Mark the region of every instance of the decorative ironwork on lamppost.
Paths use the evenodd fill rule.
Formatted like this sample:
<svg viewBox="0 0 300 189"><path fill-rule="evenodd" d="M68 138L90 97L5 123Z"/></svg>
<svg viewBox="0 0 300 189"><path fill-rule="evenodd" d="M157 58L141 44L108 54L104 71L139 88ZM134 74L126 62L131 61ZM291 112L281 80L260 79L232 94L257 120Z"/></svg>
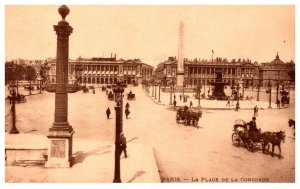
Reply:
<svg viewBox="0 0 300 189"><path fill-rule="evenodd" d="M10 104L11 102L11 106L12 122L12 127L10 131L8 132L11 134L19 134L19 132L16 127L16 110L15 106L16 102L16 93L15 76L15 72L16 68L14 64L8 68L12 71L12 80L10 84L9 85L9 90L11 97Z"/></svg>
<svg viewBox="0 0 300 189"><path fill-rule="evenodd" d="M116 183L121 183L120 164L121 146L121 140L120 136L122 132L123 114L123 95L124 89L121 84L119 81L115 87L113 87L113 91L116 96L116 100L117 104L115 108L116 114L116 125L115 144L115 161L114 178L113 182Z"/></svg>
<svg viewBox="0 0 300 189"><path fill-rule="evenodd" d="M269 88L269 92L268 90L269 94L269 107L267 108L272 108L271 105L271 91L272 93L271 89L272 90L271 86L272 88L271 83L270 76L269 78L268 86Z"/></svg>

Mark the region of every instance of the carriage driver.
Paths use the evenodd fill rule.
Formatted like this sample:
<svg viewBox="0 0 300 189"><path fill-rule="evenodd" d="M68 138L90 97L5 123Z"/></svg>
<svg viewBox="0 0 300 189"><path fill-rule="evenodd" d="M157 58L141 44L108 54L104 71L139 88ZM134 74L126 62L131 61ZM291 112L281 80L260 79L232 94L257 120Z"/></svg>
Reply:
<svg viewBox="0 0 300 189"><path fill-rule="evenodd" d="M257 128L256 121L256 117L253 117L251 121L248 123L249 127L249 132L248 130L249 134L249 136L252 140L253 138L255 142L256 141L259 133L259 129Z"/></svg>

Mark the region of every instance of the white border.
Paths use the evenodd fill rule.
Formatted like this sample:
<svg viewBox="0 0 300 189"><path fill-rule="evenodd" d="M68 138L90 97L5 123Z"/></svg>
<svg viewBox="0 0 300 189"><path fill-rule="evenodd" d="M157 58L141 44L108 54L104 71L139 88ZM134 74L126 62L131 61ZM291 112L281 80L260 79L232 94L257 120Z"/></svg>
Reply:
<svg viewBox="0 0 300 189"><path fill-rule="evenodd" d="M99 2L91 0L80 1L78 0L61 1L55 0L47 0L43 1L37 0L24 1L20 0L14 0L10 1L6 0L1 0L2 6L0 7L1 33L2 38L0 56L2 59L3 64L0 70L2 86L3 86L5 74L4 73L5 51L4 44L5 46L5 35L4 31L5 21L5 5L17 5L42 4L47 5L76 4L80 5L85 4L105 4L116 5L116 4L127 5L178 5L237 5L296 5L295 10L295 22L296 28L295 35L297 36L299 24L296 23L299 21L299 9L297 5L298 4L296 0L275 0L271 1L267 0L258 0L246 1L228 0L225 2L221 0L202 0L198 1L194 0L143 0L130 0L125 1L119 0L104 0ZM211 187L218 188L252 188L264 188L268 187L272 188L294 188L299 187L299 175L297 158L296 159L296 184L245 184L205 184L201 183L193 184L120 184L90 184L82 183L78 184L73 183L69 184L6 184L4 179L5 175L4 164L4 127L2 127L1 132L2 140L0 144L1 149L0 152L1 161L0 184L0 188L5 188L30 187L31 189L52 188L81 188L85 187L92 188L126 188L165 188L180 188L184 187L195 188ZM295 55L296 71L298 74L297 58L299 54L299 49L297 48L299 44L299 38L296 36ZM2 103L1 116L2 126L4 126L4 103ZM298 113L297 109L298 105L298 100L296 100L295 108L296 118L298 122ZM4 101L4 94L2 88L0 99ZM299 157L299 151L296 147L296 158ZM296 76L297 90L298 86L299 78ZM298 146L298 140L296 140L296 146ZM298 131L296 135L298 136Z"/></svg>

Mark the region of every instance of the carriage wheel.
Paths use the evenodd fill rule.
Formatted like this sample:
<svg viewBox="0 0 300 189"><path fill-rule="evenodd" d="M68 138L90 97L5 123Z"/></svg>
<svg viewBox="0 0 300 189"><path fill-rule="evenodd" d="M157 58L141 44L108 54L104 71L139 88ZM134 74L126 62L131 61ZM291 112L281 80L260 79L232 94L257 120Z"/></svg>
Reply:
<svg viewBox="0 0 300 189"><path fill-rule="evenodd" d="M238 134L237 133L233 133L232 136L232 142L234 146L239 147L240 145L240 138Z"/></svg>
<svg viewBox="0 0 300 189"><path fill-rule="evenodd" d="M254 152L254 143L250 138L247 142L247 147L248 151Z"/></svg>

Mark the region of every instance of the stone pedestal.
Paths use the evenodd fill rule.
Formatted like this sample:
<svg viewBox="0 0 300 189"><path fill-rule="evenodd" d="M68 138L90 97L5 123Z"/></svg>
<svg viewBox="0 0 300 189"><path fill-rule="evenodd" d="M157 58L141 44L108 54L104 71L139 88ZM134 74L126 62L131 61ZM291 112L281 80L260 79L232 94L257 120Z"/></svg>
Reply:
<svg viewBox="0 0 300 189"><path fill-rule="evenodd" d="M50 168L48 167L63 168L67 168L71 167L72 163L71 161L72 149L73 135L76 131L50 131L48 135L47 136L49 140L48 147L48 159L45 165L45 167Z"/></svg>
<svg viewBox="0 0 300 189"><path fill-rule="evenodd" d="M183 72L181 73L177 73L177 80L176 87L183 87L184 77L184 73Z"/></svg>

